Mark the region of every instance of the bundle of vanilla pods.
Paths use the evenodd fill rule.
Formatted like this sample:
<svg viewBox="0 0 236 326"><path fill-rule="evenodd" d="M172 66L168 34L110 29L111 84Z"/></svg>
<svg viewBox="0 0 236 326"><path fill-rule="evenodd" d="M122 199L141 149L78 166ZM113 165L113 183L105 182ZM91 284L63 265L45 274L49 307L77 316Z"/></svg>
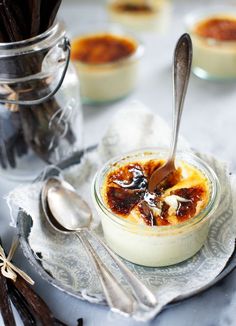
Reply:
<svg viewBox="0 0 236 326"><path fill-rule="evenodd" d="M2 317L5 326L16 326L16 322L13 313L11 303L12 303L18 312L20 318L25 326L35 326L39 325L46 326L67 326L67 325L54 317L52 312L49 308L46 303L20 275L18 275L15 281L11 279L4 277L0 269L0 313ZM83 326L83 319L79 317L77 326ZM0 239L0 245L2 245L1 238Z"/></svg>
<svg viewBox="0 0 236 326"><path fill-rule="evenodd" d="M54 96L42 104L29 106L21 105L12 105L1 103L1 94L0 96L0 166L3 168L16 167L16 158L25 155L31 149L35 152L38 157L49 163L55 163L52 159L53 153L57 147L64 129L64 123L56 113L61 109L57 101ZM39 35L44 32L53 25L56 16L62 0L0 0L0 43L22 41ZM0 58L0 90L9 87L1 82L1 79L21 78L23 76L29 76L41 72L42 64L46 54L41 52L35 56L16 56L14 67L10 64L4 58ZM29 82L24 88L32 89L36 94L35 98L40 98L42 88L47 90L47 86L43 80L39 80L37 85L33 84ZM19 98L23 92L21 83L13 86L12 93L8 97ZM74 143L75 139L74 135L69 125L65 138L69 145ZM51 91L48 86L48 93Z"/></svg>

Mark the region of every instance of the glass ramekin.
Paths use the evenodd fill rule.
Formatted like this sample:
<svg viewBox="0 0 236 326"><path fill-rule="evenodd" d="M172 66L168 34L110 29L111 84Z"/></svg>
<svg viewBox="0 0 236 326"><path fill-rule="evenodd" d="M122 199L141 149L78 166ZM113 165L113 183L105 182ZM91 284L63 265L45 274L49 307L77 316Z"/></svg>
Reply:
<svg viewBox="0 0 236 326"><path fill-rule="evenodd" d="M208 7L191 13L186 16L185 23L187 31L191 36L193 43L193 58L192 69L195 75L203 79L212 80L236 80L236 41L220 41L215 39L199 36L194 33L194 28L196 24L202 20L214 17L228 17L236 19L236 6L220 6Z"/></svg>
<svg viewBox="0 0 236 326"><path fill-rule="evenodd" d="M102 198L101 191L106 175L116 166L120 164L136 161L140 159L166 159L168 154L167 150L161 149L154 149L135 152L115 158L105 164L103 168L96 174L92 187L92 195L95 206L101 220L105 238L111 249L119 255L131 262L141 265L153 267L166 266L181 262L191 257L200 250L206 239L209 231L210 219L218 206L220 195L220 186L217 176L208 164L190 152L179 152L176 157L177 161L181 160L195 167L205 175L209 183L210 193L209 201L206 207L196 216L181 224L168 226L150 226L138 224L128 221L123 218L116 215L107 207Z"/></svg>
<svg viewBox="0 0 236 326"><path fill-rule="evenodd" d="M80 81L81 97L84 104L101 104L118 100L124 98L135 89L139 79L139 65L144 52L144 46L136 36L120 27L116 25L104 24L96 24L98 25L86 26L72 39L76 40L85 37L107 34L127 39L134 43L136 47L135 51L130 55L126 57L110 63L100 64L90 64L84 63L78 60L72 60L77 70Z"/></svg>

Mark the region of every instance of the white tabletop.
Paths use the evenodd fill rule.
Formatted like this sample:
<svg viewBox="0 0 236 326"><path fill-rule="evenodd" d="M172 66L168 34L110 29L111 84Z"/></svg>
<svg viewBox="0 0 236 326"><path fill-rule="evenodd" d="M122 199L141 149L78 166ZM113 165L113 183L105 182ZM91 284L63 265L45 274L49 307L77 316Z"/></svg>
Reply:
<svg viewBox="0 0 236 326"><path fill-rule="evenodd" d="M173 50L176 40L184 30L183 18L187 12L202 5L218 3L214 1L175 0L170 28L166 35L141 35L146 48L146 52L142 64L141 83L134 93L122 102L107 106L93 107L84 106L84 119L85 145L95 144L101 137L108 122L121 103L136 99L140 100L151 109L162 116L171 124L172 102L171 63ZM229 162L232 171L236 172L236 147L235 143L236 101L236 82L224 83L203 81L192 75L187 96L181 129L182 134L188 139L193 148L206 152L210 152L222 159ZM236 270L218 285L198 296L188 300L170 309L165 310L151 322L143 325L176 326L225 326L236 325ZM59 291L41 279L26 260L19 249L15 259L16 263L32 276L36 282L35 289L49 305L56 317L69 325L76 325L76 318L83 317L85 326L122 325L135 326L144 324L110 313L107 307L98 306L75 299ZM107 19L103 0L97 0L75 1L65 0L61 12L69 30L75 32L77 27L84 22ZM7 249L16 230L8 225L10 220L8 208L3 197L18 184L0 178L0 233L4 244ZM20 320L16 325L21 325ZM0 318L0 325L3 324Z"/></svg>

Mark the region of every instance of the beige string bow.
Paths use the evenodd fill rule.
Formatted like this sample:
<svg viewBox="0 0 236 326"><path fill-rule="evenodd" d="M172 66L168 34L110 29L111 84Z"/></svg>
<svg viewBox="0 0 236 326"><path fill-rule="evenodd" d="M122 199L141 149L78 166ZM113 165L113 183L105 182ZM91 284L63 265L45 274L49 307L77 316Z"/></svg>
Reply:
<svg viewBox="0 0 236 326"><path fill-rule="evenodd" d="M8 255L7 258L3 249L0 244L0 262L1 272L4 277L11 279L15 282L17 278L17 274L18 274L26 281L33 286L34 282L27 274L17 267L11 263L12 258L18 246L19 242L18 240L15 240L12 244Z"/></svg>

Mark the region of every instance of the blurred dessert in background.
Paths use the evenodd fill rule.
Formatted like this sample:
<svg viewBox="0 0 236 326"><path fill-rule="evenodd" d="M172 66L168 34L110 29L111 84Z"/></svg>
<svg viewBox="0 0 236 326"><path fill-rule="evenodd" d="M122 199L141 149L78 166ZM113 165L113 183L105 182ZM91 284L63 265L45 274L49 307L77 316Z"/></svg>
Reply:
<svg viewBox="0 0 236 326"><path fill-rule="evenodd" d="M193 42L194 49L193 58L193 72L201 78L208 79L217 79L221 80L228 79L236 79L236 6L233 11L229 9L222 9L222 11L210 12L199 14L192 14L187 17L188 32L190 32Z"/></svg>
<svg viewBox="0 0 236 326"><path fill-rule="evenodd" d="M158 31L164 31L167 29L170 15L170 2L167 0L110 0L108 4L108 10L110 18L115 22L122 24L127 27L138 30L149 31L153 30Z"/></svg>
<svg viewBox="0 0 236 326"><path fill-rule="evenodd" d="M142 46L133 37L109 32L100 32L79 36L72 41L72 52L71 57L77 68L81 85L81 93L83 101L89 103L100 103L117 100L127 95L135 88L138 78L138 72L139 60L142 53Z"/></svg>

